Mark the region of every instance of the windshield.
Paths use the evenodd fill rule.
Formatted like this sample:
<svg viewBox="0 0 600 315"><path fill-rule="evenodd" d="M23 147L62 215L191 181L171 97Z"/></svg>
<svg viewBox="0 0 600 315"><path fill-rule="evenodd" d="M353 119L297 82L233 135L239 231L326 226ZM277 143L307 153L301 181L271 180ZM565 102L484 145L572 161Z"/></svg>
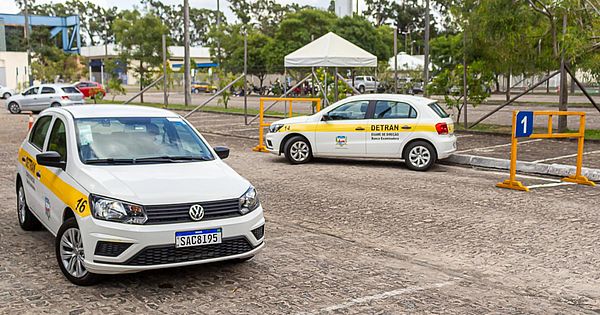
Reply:
<svg viewBox="0 0 600 315"><path fill-rule="evenodd" d="M214 159L208 147L188 124L180 118L153 118L149 117L135 118L131 117L121 118L88 118L75 120L77 134L79 155L83 163L90 164L126 164L149 163L164 163L209 160Z"/></svg>

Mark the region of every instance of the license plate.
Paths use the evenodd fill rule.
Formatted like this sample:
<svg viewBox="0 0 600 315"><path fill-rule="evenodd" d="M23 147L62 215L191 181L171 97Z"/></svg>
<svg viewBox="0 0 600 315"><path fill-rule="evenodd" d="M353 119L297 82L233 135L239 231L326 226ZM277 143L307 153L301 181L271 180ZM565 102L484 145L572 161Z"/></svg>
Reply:
<svg viewBox="0 0 600 315"><path fill-rule="evenodd" d="M216 244L220 244L222 241L222 228L217 228L215 229L211 229L191 231L179 232L175 232L176 244L176 248L198 246Z"/></svg>

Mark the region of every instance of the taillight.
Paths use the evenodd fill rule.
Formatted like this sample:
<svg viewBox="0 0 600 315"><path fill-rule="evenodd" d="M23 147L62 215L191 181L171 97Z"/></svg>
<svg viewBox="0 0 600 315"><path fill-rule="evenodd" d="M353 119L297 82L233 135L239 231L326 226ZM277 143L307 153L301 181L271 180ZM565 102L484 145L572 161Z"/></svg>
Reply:
<svg viewBox="0 0 600 315"><path fill-rule="evenodd" d="M69 98L69 96L65 95L64 95L60 97L64 100L68 100Z"/></svg>
<svg viewBox="0 0 600 315"><path fill-rule="evenodd" d="M437 123L435 126L436 129L438 134L442 135L444 134L448 134L449 132L447 123L443 122L441 123Z"/></svg>

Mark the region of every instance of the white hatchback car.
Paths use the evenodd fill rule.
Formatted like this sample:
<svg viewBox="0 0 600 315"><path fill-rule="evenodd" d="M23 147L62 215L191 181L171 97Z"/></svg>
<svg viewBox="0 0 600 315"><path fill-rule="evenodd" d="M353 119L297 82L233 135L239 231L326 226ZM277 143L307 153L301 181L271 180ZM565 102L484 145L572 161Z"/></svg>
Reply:
<svg viewBox="0 0 600 315"><path fill-rule="evenodd" d="M270 152L278 155L284 154L291 164L307 163L313 157L347 157L392 158L404 159L409 169L421 171L429 169L437 160L446 158L456 150L456 139L453 120L435 100L407 95L383 94L373 94L349 97L336 103L313 115L285 119L272 123L266 138L266 147Z"/></svg>
<svg viewBox="0 0 600 315"><path fill-rule="evenodd" d="M13 95L6 100L7 109L13 114L17 114L23 111L31 111L38 112L50 107L56 107L74 105L82 105L85 103L83 94L75 87L71 85L59 84L42 84L42 85L30 87L22 93Z"/></svg>
<svg viewBox="0 0 600 315"><path fill-rule="evenodd" d="M211 148L200 134L182 117L169 111L145 107L117 105L103 105L92 107L67 107L47 109L41 113L19 151L16 183L18 218L21 227L26 230L35 229L41 224L56 236L55 246L58 263L65 276L72 282L79 285L91 285L99 280L98 274L128 273L151 269L182 266L226 260L244 261L253 257L264 245L264 224L263 211L254 187L221 160L229 156L229 149L222 147Z"/></svg>

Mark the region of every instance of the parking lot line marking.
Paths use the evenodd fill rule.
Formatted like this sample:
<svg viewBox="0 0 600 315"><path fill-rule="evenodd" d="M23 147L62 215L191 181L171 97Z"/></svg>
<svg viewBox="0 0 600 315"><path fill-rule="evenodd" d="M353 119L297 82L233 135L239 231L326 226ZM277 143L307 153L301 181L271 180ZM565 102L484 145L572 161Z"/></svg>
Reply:
<svg viewBox="0 0 600 315"><path fill-rule="evenodd" d="M463 153L473 151L478 151L482 150L498 148L511 146L511 143L505 143L507 144L502 144L498 145L483 147L475 148L459 151L455 152L458 153ZM542 141L544 139L534 139L532 140L528 140L520 142L518 143L520 144L524 144Z"/></svg>
<svg viewBox="0 0 600 315"><path fill-rule="evenodd" d="M374 295L356 298L344 303L338 304L323 308L315 312L307 313L300 313L303 314L316 314L326 312L331 312L350 308L358 304L362 304L367 303L374 301L386 299L392 297L401 295L414 293L420 291L432 289L437 289L446 286L454 284L454 281L448 281L425 286L413 286L386 292Z"/></svg>
<svg viewBox="0 0 600 315"><path fill-rule="evenodd" d="M539 163L562 159L567 158L575 157L578 155L576 154L571 154L567 155L561 156L556 157L538 160L531 162L534 163ZM595 150L597 151L592 151L582 153L585 155L590 154L600 153L600 150Z"/></svg>
<svg viewBox="0 0 600 315"><path fill-rule="evenodd" d="M527 187L531 189L533 188L537 188L554 187L568 185L577 185L576 183L566 182L557 182L559 183L554 183L540 184L528 186Z"/></svg>
<svg viewBox="0 0 600 315"><path fill-rule="evenodd" d="M447 165L443 165L443 167L461 169L470 169L474 171L482 171L482 170L487 173L503 176L507 176L510 174L508 173L495 171L491 171L484 169L480 169L466 168L461 166ZM518 174L515 176L522 178L539 180L553 182L557 183L562 181L558 179L549 178L534 176L528 175Z"/></svg>
<svg viewBox="0 0 600 315"><path fill-rule="evenodd" d="M474 135L456 135L457 138L460 138L471 137Z"/></svg>

